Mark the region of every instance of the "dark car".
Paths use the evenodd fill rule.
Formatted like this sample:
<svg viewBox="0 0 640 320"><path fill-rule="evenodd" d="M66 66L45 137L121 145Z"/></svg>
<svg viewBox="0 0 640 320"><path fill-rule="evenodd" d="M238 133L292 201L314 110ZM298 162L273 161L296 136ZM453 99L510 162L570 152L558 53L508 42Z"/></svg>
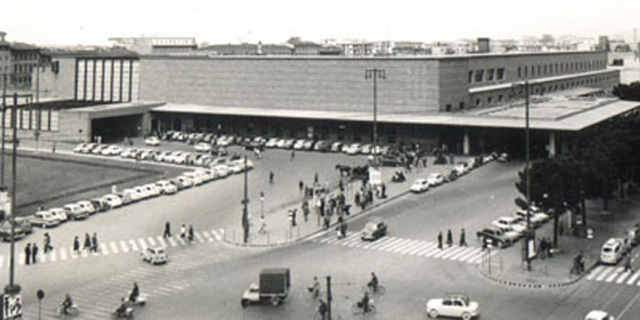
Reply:
<svg viewBox="0 0 640 320"><path fill-rule="evenodd" d="M381 237L386 235L387 231L387 226L383 220L379 219L373 219L367 223L361 233L361 239L367 241L373 241Z"/></svg>
<svg viewBox="0 0 640 320"><path fill-rule="evenodd" d="M9 220L2 222L0 225L0 238L4 241L10 241L11 239L11 224ZM14 230L14 240L19 240L23 238L28 234L28 230L19 223L17 221Z"/></svg>
<svg viewBox="0 0 640 320"><path fill-rule="evenodd" d="M404 162L404 160L401 156L391 155L383 155L378 157L378 161L381 166L385 166L394 167L402 166Z"/></svg>
<svg viewBox="0 0 640 320"><path fill-rule="evenodd" d="M491 228L484 228L476 233L477 237L485 243L500 247L505 247L514 243L509 239L504 236L504 232L502 230Z"/></svg>

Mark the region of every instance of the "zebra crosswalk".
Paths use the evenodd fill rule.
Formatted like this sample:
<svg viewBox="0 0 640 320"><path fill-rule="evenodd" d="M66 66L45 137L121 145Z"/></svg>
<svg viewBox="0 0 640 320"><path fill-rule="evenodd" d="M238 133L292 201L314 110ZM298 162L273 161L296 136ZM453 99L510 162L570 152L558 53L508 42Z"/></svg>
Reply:
<svg viewBox="0 0 640 320"><path fill-rule="evenodd" d="M159 246L172 247L184 246L190 244L189 242L179 236L165 238L161 236L152 236L133 239L105 242L99 244L98 252L91 252L84 250L78 252L74 252L73 247L64 247L56 248L46 253L39 254L37 258L37 264L48 263L92 257L113 255L117 254L144 251L147 247L161 245ZM224 229L214 229L194 232L194 243L218 242L223 240L224 234ZM20 252L17 257L17 265L25 265L26 261L25 252ZM0 269L8 267L10 262L4 255L0 255Z"/></svg>
<svg viewBox="0 0 640 320"><path fill-rule="evenodd" d="M599 265L591 271L585 278L590 281L610 283L623 285L634 286L640 286L640 270L626 271L625 272L624 267Z"/></svg>
<svg viewBox="0 0 640 320"><path fill-rule="evenodd" d="M141 294L146 296L149 305L161 303L191 288L200 286L210 280L210 269L211 265L232 259L238 255L242 255L243 251L236 251L216 245L220 241L215 241L214 245L206 246L197 251L181 250L172 255L171 262L160 268L145 266L140 266L99 281L88 284L70 292L74 301L79 307L80 313L77 319L98 320L113 318L112 314L119 305L121 300L131 289L134 282L139 283ZM23 319L58 319L54 310L63 299L64 295L60 294L43 300L41 308L35 301L35 297L24 302ZM203 242L209 242L207 237L203 235ZM144 308L136 312L144 313ZM153 239L157 242L158 238Z"/></svg>
<svg viewBox="0 0 640 320"><path fill-rule="evenodd" d="M446 246L442 249L438 249L438 243L421 240L400 238L387 236L372 242L365 242L360 239L360 233L355 232L347 234L345 238L339 239L332 235L327 235L313 240L313 242L325 244L340 245L355 248L387 252L396 254L461 262L465 263L476 264L481 262L486 253L479 248L463 246L454 246L448 247ZM489 254L494 255L498 251L494 251Z"/></svg>

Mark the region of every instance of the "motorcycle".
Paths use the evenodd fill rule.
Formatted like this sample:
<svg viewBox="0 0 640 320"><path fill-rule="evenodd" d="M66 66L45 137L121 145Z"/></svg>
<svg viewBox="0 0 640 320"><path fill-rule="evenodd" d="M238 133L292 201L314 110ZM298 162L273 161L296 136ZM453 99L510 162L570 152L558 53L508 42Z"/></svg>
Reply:
<svg viewBox="0 0 640 320"><path fill-rule="evenodd" d="M55 314L59 317L68 317L66 316L72 317L76 317L79 313L79 309L78 307L74 302L66 311L61 303L55 310Z"/></svg>
<svg viewBox="0 0 640 320"><path fill-rule="evenodd" d="M134 304L126 299L124 298L123 297L121 305L114 311L114 316L118 319L131 319L133 316L134 308Z"/></svg>
<svg viewBox="0 0 640 320"><path fill-rule="evenodd" d="M135 300L136 301L131 302L129 299L128 301L133 307L137 307L138 306L143 307L146 305L147 299L147 295L145 294L139 294ZM130 293L126 296L130 297L131 296L131 292L128 292Z"/></svg>

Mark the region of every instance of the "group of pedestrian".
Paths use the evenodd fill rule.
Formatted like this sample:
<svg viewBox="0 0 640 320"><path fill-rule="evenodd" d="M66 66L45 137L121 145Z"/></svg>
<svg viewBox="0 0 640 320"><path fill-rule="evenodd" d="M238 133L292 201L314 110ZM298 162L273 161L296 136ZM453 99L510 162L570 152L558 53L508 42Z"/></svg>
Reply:
<svg viewBox="0 0 640 320"><path fill-rule="evenodd" d="M38 260L38 255L39 249L36 243L28 243L25 247L24 251L25 255L25 264L27 265L32 264L36 264Z"/></svg>
<svg viewBox="0 0 640 320"><path fill-rule="evenodd" d="M468 245L466 239L466 232L464 228L461 228L459 240L459 246L463 247L467 247ZM448 229L447 234L446 243L448 247L450 247L454 245L453 234L451 230L452 229ZM444 240L442 231L439 231L437 238L438 246L439 249L443 249L443 244Z"/></svg>
<svg viewBox="0 0 640 320"><path fill-rule="evenodd" d="M540 239L538 249L538 253L541 259L543 260L547 257L552 257L553 255L553 245L550 239L544 237Z"/></svg>
<svg viewBox="0 0 640 320"><path fill-rule="evenodd" d="M95 252L97 253L99 249L99 245L98 241L97 234L95 231L92 236L87 233L85 233L84 242L82 248L81 247L79 237L77 236L74 237L73 246L73 251L75 254L79 254L81 250L86 250L89 252Z"/></svg>
<svg viewBox="0 0 640 320"><path fill-rule="evenodd" d="M184 241L194 242L195 236L194 230L192 225L190 224L188 228L187 228L186 224L182 223L180 230L180 239ZM167 239L172 237L171 229L171 225L169 221L166 221L163 234L163 238Z"/></svg>

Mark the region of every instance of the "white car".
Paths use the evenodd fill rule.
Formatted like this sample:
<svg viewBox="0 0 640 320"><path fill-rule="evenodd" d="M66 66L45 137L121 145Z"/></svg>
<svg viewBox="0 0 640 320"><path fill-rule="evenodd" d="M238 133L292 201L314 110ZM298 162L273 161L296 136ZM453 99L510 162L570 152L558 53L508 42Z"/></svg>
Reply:
<svg viewBox="0 0 640 320"><path fill-rule="evenodd" d="M299 150L303 149L305 141L306 140L300 139L298 140L296 140L293 146L293 149L298 150Z"/></svg>
<svg viewBox="0 0 640 320"><path fill-rule="evenodd" d="M108 194L102 197L102 198L107 204L111 209L122 206L124 204L123 203L122 199L118 196L114 194Z"/></svg>
<svg viewBox="0 0 640 320"><path fill-rule="evenodd" d="M89 151L93 154L102 154L102 151L108 148L110 146L106 145L98 145Z"/></svg>
<svg viewBox="0 0 640 320"><path fill-rule="evenodd" d="M470 169L467 163L459 163L455 165L454 170L457 172L458 176L461 176L469 172L470 170Z"/></svg>
<svg viewBox="0 0 640 320"><path fill-rule="evenodd" d="M45 210L43 211L39 211L34 214L34 216L29 219L29 222L33 225L38 226L44 229L45 228L54 227L60 224L60 221L49 211Z"/></svg>
<svg viewBox="0 0 640 320"><path fill-rule="evenodd" d="M61 222L66 222L68 219L68 217L65 210L62 208L54 208L47 210L52 214Z"/></svg>
<svg viewBox="0 0 640 320"><path fill-rule="evenodd" d="M187 152L183 152L173 157L172 162L176 164L186 164L187 160L187 159L191 154Z"/></svg>
<svg viewBox="0 0 640 320"><path fill-rule="evenodd" d="M425 179L416 179L410 188L410 191L416 193L418 193L426 191L429 189L429 182Z"/></svg>
<svg viewBox="0 0 640 320"><path fill-rule="evenodd" d="M74 146L73 152L74 152L78 153L83 152L84 148L85 149L87 145L86 143L82 143L80 144L75 147Z"/></svg>
<svg viewBox="0 0 640 320"><path fill-rule="evenodd" d="M133 148L129 148L124 150L120 153L120 157L125 158L135 158L137 154L137 149Z"/></svg>
<svg viewBox="0 0 640 320"><path fill-rule="evenodd" d="M148 138L144 140L145 144L145 145L150 146L158 146L160 145L160 141L157 137L153 136L152 137L148 137Z"/></svg>
<svg viewBox="0 0 640 320"><path fill-rule="evenodd" d="M232 172L228 166L223 164L220 164L215 166L211 169L215 170L218 176L218 177L223 178L229 176Z"/></svg>
<svg viewBox="0 0 640 320"><path fill-rule="evenodd" d="M116 145L109 145L107 148L102 150L101 153L103 155L111 156L115 156L121 154L123 151L124 150L120 147Z"/></svg>
<svg viewBox="0 0 640 320"><path fill-rule="evenodd" d="M279 139L277 138L269 138L265 144L265 147L268 148L275 148L277 145Z"/></svg>
<svg viewBox="0 0 640 320"><path fill-rule="evenodd" d="M202 173L194 171L190 171L192 172L186 172L181 175L187 177L193 181L193 185L197 186L198 185L202 184L204 181Z"/></svg>
<svg viewBox="0 0 640 320"><path fill-rule="evenodd" d="M441 184L444 183L444 176L440 173L432 173L428 176L427 180L430 186L436 186Z"/></svg>
<svg viewBox="0 0 640 320"><path fill-rule="evenodd" d="M156 186L157 186L161 194L174 194L178 192L178 189L176 185L168 181L164 180L161 180L156 182Z"/></svg>
<svg viewBox="0 0 640 320"><path fill-rule="evenodd" d="M175 161L175 158L181 155L184 152L179 151L175 151L168 154L163 157L163 162L172 163L176 162Z"/></svg>
<svg viewBox="0 0 640 320"><path fill-rule="evenodd" d="M370 144L366 144L362 146L361 153L364 154L371 154L373 146Z"/></svg>
<svg viewBox="0 0 640 320"><path fill-rule="evenodd" d="M492 225L500 228L507 227L512 227L516 232L524 234L526 230L526 225L523 225L523 221L521 218L517 217L508 216L504 216L495 220L491 223Z"/></svg>
<svg viewBox="0 0 640 320"><path fill-rule="evenodd" d="M82 208L77 204L66 204L68 205L63 206L63 208L66 212L67 216L72 220L76 220L83 219L87 218L90 214Z"/></svg>
<svg viewBox="0 0 640 320"><path fill-rule="evenodd" d="M142 186L137 186L133 188L134 192L138 194L139 195L139 199L144 199L148 198L152 196L146 188Z"/></svg>
<svg viewBox="0 0 640 320"><path fill-rule="evenodd" d="M535 226L539 226L545 222L549 219L549 217L546 213L530 211L529 218L530 216L530 222ZM525 210L520 209L516 211L516 216L526 221L527 213Z"/></svg>
<svg viewBox="0 0 640 320"><path fill-rule="evenodd" d="M604 311L598 310L592 310L586 315L585 320L615 320L615 317Z"/></svg>
<svg viewBox="0 0 640 320"><path fill-rule="evenodd" d="M426 309L427 315L431 318L436 318L440 316L460 318L464 320L469 320L478 317L480 313L479 310L479 303L472 301L465 295L449 295L448 297L441 299L431 299L426 302Z"/></svg>
<svg viewBox="0 0 640 320"><path fill-rule="evenodd" d="M346 148L345 153L349 155L355 155L361 152L362 146L361 148L361 144L357 143L353 143Z"/></svg>
<svg viewBox="0 0 640 320"><path fill-rule="evenodd" d="M86 201L81 201L77 202L77 205L85 212L90 215L91 214L95 213L97 211L94 205L89 201L88 201L84 200Z"/></svg>
<svg viewBox="0 0 640 320"><path fill-rule="evenodd" d="M142 187L146 190L150 197L152 197L159 196L161 193L160 189L154 183L150 183L143 186Z"/></svg>
<svg viewBox="0 0 640 320"><path fill-rule="evenodd" d="M195 151L198 152L208 152L212 150L212 149L211 145L207 143L201 142L202 143L197 143L194 147Z"/></svg>
<svg viewBox="0 0 640 320"><path fill-rule="evenodd" d="M166 263L168 260L168 256L165 247L159 246L150 246L145 249L141 254L142 260L151 263L152 265Z"/></svg>
<svg viewBox="0 0 640 320"><path fill-rule="evenodd" d="M137 191L133 188L129 188L122 191L123 204L124 203L126 203L138 201L143 199L143 195L141 192Z"/></svg>
<svg viewBox="0 0 640 320"><path fill-rule="evenodd" d="M193 186L194 184L193 180L186 176L179 176L174 179L174 180L178 187L178 189L189 188Z"/></svg>

